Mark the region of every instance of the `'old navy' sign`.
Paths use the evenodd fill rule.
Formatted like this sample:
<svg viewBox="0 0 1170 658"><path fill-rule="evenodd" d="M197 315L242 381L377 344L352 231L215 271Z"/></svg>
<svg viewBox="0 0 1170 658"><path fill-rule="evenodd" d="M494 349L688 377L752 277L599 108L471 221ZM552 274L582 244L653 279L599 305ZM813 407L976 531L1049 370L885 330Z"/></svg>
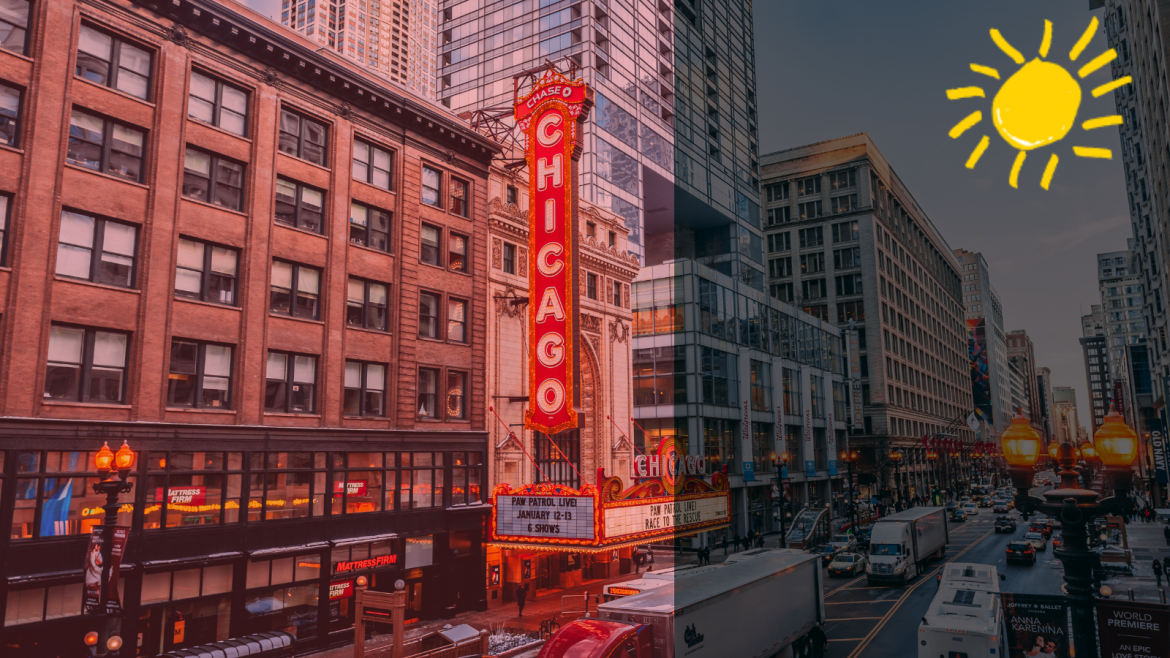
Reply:
<svg viewBox="0 0 1170 658"><path fill-rule="evenodd" d="M571 81L550 68L534 85L529 95L514 105L515 118L524 135L530 187L529 236L530 259L529 288L532 302L529 306L529 405L525 415L525 428L550 434L579 427L577 409L579 398L576 382L578 367L578 283L576 210L578 181L576 164L580 156L580 128L592 103L588 89L581 80Z"/></svg>

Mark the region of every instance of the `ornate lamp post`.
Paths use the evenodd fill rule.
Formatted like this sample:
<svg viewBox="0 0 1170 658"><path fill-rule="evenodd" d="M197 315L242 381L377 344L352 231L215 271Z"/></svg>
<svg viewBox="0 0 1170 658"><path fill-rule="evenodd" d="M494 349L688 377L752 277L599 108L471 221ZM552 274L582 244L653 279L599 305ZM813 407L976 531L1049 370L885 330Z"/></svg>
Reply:
<svg viewBox="0 0 1170 658"><path fill-rule="evenodd" d="M113 547L113 529L117 524L118 511L121 506L119 496L132 490L133 484L127 480L136 460L136 455L124 440L123 446L115 453L104 443L102 449L95 455L95 466L100 480L92 485L95 493L105 495L106 503L102 508L104 512L103 525L106 529L101 549L102 564L99 601L102 611L99 615L102 619L103 631L99 634L90 633L85 636L85 643L90 646L97 645L101 637L106 637L104 648L98 645L96 655L118 655L123 643L122 638L117 634L121 630L115 627L114 620L106 614L105 609L109 586L111 555ZM117 479L111 477L113 471L117 473Z"/></svg>
<svg viewBox="0 0 1170 658"><path fill-rule="evenodd" d="M849 492L849 507L851 523L851 529L856 533L857 525L857 506L854 486L853 481L852 464L860 457L856 451L847 450L843 450L840 455L840 460L848 466L847 475L847 489Z"/></svg>
<svg viewBox="0 0 1170 658"><path fill-rule="evenodd" d="M789 453L785 452L778 455L773 451L770 455L770 459L773 465L774 479L779 496L780 512L779 516L780 520L780 548L786 548L785 517L789 514L786 501L784 499L783 484L781 480L781 469L787 467L790 459Z"/></svg>
<svg viewBox="0 0 1170 658"><path fill-rule="evenodd" d="M938 485L939 481L937 469L937 461L939 457L939 453L933 448L929 448L925 454L925 458L930 465L932 478L933 482L931 487L935 490L938 490ZM933 500L933 494L932 496L932 503L936 503L938 501Z"/></svg>
<svg viewBox="0 0 1170 658"><path fill-rule="evenodd" d="M1130 502L1125 494L1132 476L1132 462L1136 456L1137 437L1112 409L1097 435L1096 450L1121 495L1099 501L1096 493L1078 488L1078 474L1074 469L1079 453L1073 445L1065 443L1056 445L1055 459L1061 468L1058 474L1061 479L1059 488L1046 492L1041 499L1028 495L1043 440L1019 412L1000 440L1016 492L1016 505L1026 519L1028 514L1038 511L1060 519L1064 544L1053 552L1064 567L1065 590L1071 610L1077 654L1091 657L1098 656L1093 615L1093 600L1092 571L1098 558L1088 547L1088 525L1095 517L1127 510Z"/></svg>
<svg viewBox="0 0 1170 658"><path fill-rule="evenodd" d="M901 483L899 481L901 475L900 473L899 466L904 458L904 454L900 448L895 447L890 450L888 457L894 464L895 478L895 488L898 499L902 497ZM895 499L895 507L897 501Z"/></svg>

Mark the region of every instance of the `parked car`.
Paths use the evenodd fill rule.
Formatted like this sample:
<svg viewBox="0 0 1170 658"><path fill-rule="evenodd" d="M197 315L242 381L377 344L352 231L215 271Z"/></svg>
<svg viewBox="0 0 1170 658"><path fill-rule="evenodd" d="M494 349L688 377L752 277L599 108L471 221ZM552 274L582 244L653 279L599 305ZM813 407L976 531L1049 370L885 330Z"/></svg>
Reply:
<svg viewBox="0 0 1170 658"><path fill-rule="evenodd" d="M964 522L968 519L968 515L964 510L960 509L955 509L950 512L949 519L954 522Z"/></svg>
<svg viewBox="0 0 1170 658"><path fill-rule="evenodd" d="M1035 564L1037 557L1036 549L1029 541L1012 541L1007 545L1006 552L1006 560L1008 563L1017 562L1025 562L1031 565Z"/></svg>
<svg viewBox="0 0 1170 658"><path fill-rule="evenodd" d="M1024 536L1024 540L1034 547L1037 551L1045 551L1047 548L1047 538L1040 532L1031 531L1026 533Z"/></svg>
<svg viewBox="0 0 1170 658"><path fill-rule="evenodd" d="M1030 532L1036 532L1041 533L1044 537L1046 539L1052 535L1052 528L1040 520L1033 520L1030 524L1029 528Z"/></svg>
<svg viewBox="0 0 1170 658"><path fill-rule="evenodd" d="M811 552L818 555L821 557L822 565L827 566L834 560L837 555L843 552L840 548L829 544L824 544L814 548Z"/></svg>
<svg viewBox="0 0 1170 658"><path fill-rule="evenodd" d="M1002 516L995 519L994 529L996 533L1005 532L1011 533L1016 531L1017 528L1015 520L1010 517Z"/></svg>
<svg viewBox="0 0 1170 658"><path fill-rule="evenodd" d="M860 554L852 552L843 552L838 554L828 565L828 571L830 576L851 576L864 573L865 569L865 557Z"/></svg>
<svg viewBox="0 0 1170 658"><path fill-rule="evenodd" d="M960 508L970 516L977 515L979 514L978 507L975 503L967 503Z"/></svg>
<svg viewBox="0 0 1170 658"><path fill-rule="evenodd" d="M846 551L857 551L857 540L852 534L839 534L833 536L829 543Z"/></svg>

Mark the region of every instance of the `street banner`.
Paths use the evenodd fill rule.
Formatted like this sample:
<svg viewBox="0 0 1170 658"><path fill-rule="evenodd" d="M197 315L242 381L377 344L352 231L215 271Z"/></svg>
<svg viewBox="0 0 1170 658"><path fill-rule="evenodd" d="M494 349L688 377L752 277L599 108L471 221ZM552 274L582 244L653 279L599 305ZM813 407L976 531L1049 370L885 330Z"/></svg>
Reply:
<svg viewBox="0 0 1170 658"><path fill-rule="evenodd" d="M743 478L745 482L752 482L756 481L754 475L754 463L751 461L743 461Z"/></svg>
<svg viewBox="0 0 1170 658"><path fill-rule="evenodd" d="M85 614L120 614L121 610L118 592L118 581L121 563L130 527L97 525L93 528L84 568L84 588L83 606ZM108 582L106 600L102 603L101 586L103 567L107 570ZM104 566L102 552L106 542L110 542L109 564Z"/></svg>
<svg viewBox="0 0 1170 658"><path fill-rule="evenodd" d="M1125 419L1126 417L1126 404L1124 392L1124 383L1121 379L1114 382L1114 400L1117 412Z"/></svg>
<svg viewBox="0 0 1170 658"><path fill-rule="evenodd" d="M973 412L967 417L966 422L968 426L972 432L978 432L980 427L978 418L974 412Z"/></svg>
<svg viewBox="0 0 1170 658"><path fill-rule="evenodd" d="M1097 600L1097 618L1101 658L1164 658L1170 655L1170 605L1109 600Z"/></svg>
<svg viewBox="0 0 1170 658"><path fill-rule="evenodd" d="M864 424L864 417L863 412L864 408L863 391L861 376L861 364L859 335L857 331L847 331L849 367L849 373L851 393L851 425L856 429L862 428Z"/></svg>
<svg viewBox="0 0 1170 658"><path fill-rule="evenodd" d="M1153 457L1156 483L1167 484L1170 480L1170 448L1167 444L1163 423L1160 416L1154 416L1149 419L1150 439L1153 450Z"/></svg>
<svg viewBox="0 0 1170 658"><path fill-rule="evenodd" d="M826 378L825 385L833 390L834 396L829 401L827 405L826 416L827 423L826 436L826 441L828 456L828 472L830 477L836 477L838 474L837 448L835 422L835 406L836 402L835 398L836 388L833 382Z"/></svg>
<svg viewBox="0 0 1170 658"><path fill-rule="evenodd" d="M801 385L803 449L805 477L815 477L815 451L812 422L812 395L811 370L808 366L801 366Z"/></svg>
<svg viewBox="0 0 1170 658"><path fill-rule="evenodd" d="M1071 658L1070 643L1071 635L1068 620L1067 600L1064 596L1003 593L1002 598L1007 630L1006 636L1008 648L1007 655L1014 658L1020 656L1042 656L1054 658Z"/></svg>
<svg viewBox="0 0 1170 658"><path fill-rule="evenodd" d="M994 424L994 419L992 413L992 397L990 383L988 352L985 320L981 318L966 319L968 334L969 361L973 399L975 413L990 424Z"/></svg>

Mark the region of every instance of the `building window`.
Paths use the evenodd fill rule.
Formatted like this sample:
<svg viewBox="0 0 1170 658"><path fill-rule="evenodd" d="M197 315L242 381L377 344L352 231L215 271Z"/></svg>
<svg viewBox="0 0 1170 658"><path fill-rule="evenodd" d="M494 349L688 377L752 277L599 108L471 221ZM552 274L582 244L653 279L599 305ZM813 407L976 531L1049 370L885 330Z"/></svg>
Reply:
<svg viewBox="0 0 1170 658"><path fill-rule="evenodd" d="M857 195L855 194L831 198L831 207L834 214L856 211L858 208Z"/></svg>
<svg viewBox="0 0 1170 658"><path fill-rule="evenodd" d="M354 202L351 206L349 239L352 244L370 247L388 253L390 248L391 213L380 209Z"/></svg>
<svg viewBox="0 0 1170 658"><path fill-rule="evenodd" d="M817 176L800 180L797 181L798 196L803 196L821 193L821 180L820 176Z"/></svg>
<svg viewBox="0 0 1170 658"><path fill-rule="evenodd" d="M466 399L467 373L451 370L447 371L447 381L445 415L448 420L463 420L467 419Z"/></svg>
<svg viewBox="0 0 1170 658"><path fill-rule="evenodd" d="M188 117L241 136L245 134L248 105L248 94L244 91L196 71L191 72L191 86L188 107Z"/></svg>
<svg viewBox="0 0 1170 658"><path fill-rule="evenodd" d="M621 308L623 306L622 299L622 284L617 281L612 281L613 306Z"/></svg>
<svg viewBox="0 0 1170 658"><path fill-rule="evenodd" d="M703 418L703 435L702 439L703 453L709 468L714 472L720 471L726 465L734 473L736 438L736 421L708 418Z"/></svg>
<svg viewBox="0 0 1170 658"><path fill-rule="evenodd" d="M838 323L845 323L851 320L859 322L864 321L864 303L861 300L852 302L837 302Z"/></svg>
<svg viewBox="0 0 1170 658"><path fill-rule="evenodd" d="M518 191L516 187L509 185L506 192L506 202L509 204L518 204Z"/></svg>
<svg viewBox="0 0 1170 658"><path fill-rule="evenodd" d="M452 457L452 505L472 505L482 502L483 466L482 452L472 451L474 452L453 452Z"/></svg>
<svg viewBox="0 0 1170 658"><path fill-rule="evenodd" d="M840 276L836 277L836 292L837 296L846 295L862 294L862 274L854 274L850 275Z"/></svg>
<svg viewBox="0 0 1170 658"><path fill-rule="evenodd" d="M737 391L738 387L737 368L737 359L735 355L707 347L700 347L700 370L702 386L702 403L724 406L738 406Z"/></svg>
<svg viewBox="0 0 1170 658"><path fill-rule="evenodd" d="M361 140L355 139L353 161L352 175L354 179L387 190L393 190L392 172L393 162L393 156L391 152Z"/></svg>
<svg viewBox="0 0 1170 658"><path fill-rule="evenodd" d="M834 265L835 269L844 269L861 266L860 247L856 247L850 249L834 250Z"/></svg>
<svg viewBox="0 0 1170 658"><path fill-rule="evenodd" d="M22 94L19 90L0 83L0 144L5 144L14 147L18 145L19 131L19 123ZM4 27L4 20L0 17L0 28Z"/></svg>
<svg viewBox="0 0 1170 658"><path fill-rule="evenodd" d="M149 99L152 54L119 38L93 28L83 23L80 30L75 74L95 83L113 88L141 99Z"/></svg>
<svg viewBox="0 0 1170 658"><path fill-rule="evenodd" d="M275 205L275 221L280 224L298 228L319 234L323 233L324 192L319 190L278 176L276 184Z"/></svg>
<svg viewBox="0 0 1170 658"><path fill-rule="evenodd" d="M799 216L801 220L821 217L823 213L822 201L818 200L798 204Z"/></svg>
<svg viewBox="0 0 1170 658"><path fill-rule="evenodd" d="M95 454L88 452L23 451L16 453L16 495L10 534L11 539L27 539L89 534L94 526L102 522L101 506L105 504L105 496L92 491L92 484L99 482L93 467ZM56 592L49 588L48 596L58 601L47 613L42 613L40 596L45 594L44 589L34 597L31 593L37 590L9 591L6 624L10 625L71 615L80 613L81 591L74 592L66 585ZM119 495L118 525L131 526L137 485L133 490ZM76 612L72 606L70 600L76 600ZM98 508L100 513L92 514L93 508ZM137 483L137 477L132 475L131 481ZM19 602L14 608L14 596Z"/></svg>
<svg viewBox="0 0 1170 658"><path fill-rule="evenodd" d="M272 264L271 277L271 302L270 309L272 313L315 320L319 319L319 294L320 270L283 261L274 260Z"/></svg>
<svg viewBox="0 0 1170 658"><path fill-rule="evenodd" d="M423 291L419 295L419 337L439 339L439 310L441 303L441 294Z"/></svg>
<svg viewBox="0 0 1170 658"><path fill-rule="evenodd" d="M823 227L812 227L814 228L801 229L798 234L800 248L814 247L823 245Z"/></svg>
<svg viewBox="0 0 1170 658"><path fill-rule="evenodd" d="M516 246L510 243L504 242L503 247L503 271L508 274L516 274Z"/></svg>
<svg viewBox="0 0 1170 658"><path fill-rule="evenodd" d="M770 411L772 398L771 373L771 364L752 359L750 363L750 384L751 408L756 411Z"/></svg>
<svg viewBox="0 0 1170 658"><path fill-rule="evenodd" d="M448 317L446 339L450 341L464 343L468 342L467 327L467 310L468 302L463 300L448 299Z"/></svg>
<svg viewBox="0 0 1170 658"><path fill-rule="evenodd" d="M326 151L326 142L327 128L325 124L284 109L281 109L280 117L279 151L321 166L326 166L327 162Z"/></svg>
<svg viewBox="0 0 1170 658"><path fill-rule="evenodd" d="M235 306L236 298L238 252L232 249L180 237L178 247L175 286L175 292L177 296L205 302Z"/></svg>
<svg viewBox="0 0 1170 658"><path fill-rule="evenodd" d="M580 431L575 429L552 435L543 435L534 441L534 454L536 465L538 466L537 483L563 484L572 487L580 487L579 471L581 458L581 448Z"/></svg>
<svg viewBox="0 0 1170 658"><path fill-rule="evenodd" d="M783 200L789 198L789 182L781 182L783 183L774 184L766 186L766 200L769 202Z"/></svg>
<svg viewBox="0 0 1170 658"><path fill-rule="evenodd" d="M768 253L773 253L787 251L791 249L790 232L781 233L767 234Z"/></svg>
<svg viewBox="0 0 1170 658"><path fill-rule="evenodd" d="M129 334L53 324L50 331L44 397L48 400L109 404L121 403L124 398Z"/></svg>
<svg viewBox="0 0 1170 658"><path fill-rule="evenodd" d="M385 415L386 365L347 360L345 364L343 407L343 414L351 416L370 416L381 417Z"/></svg>
<svg viewBox="0 0 1170 658"><path fill-rule="evenodd" d="M423 204L441 208L441 175L439 171L424 165L422 167L422 185L421 200Z"/></svg>
<svg viewBox="0 0 1170 658"><path fill-rule="evenodd" d="M25 0L4 0L3 9L0 13L0 48L21 54L25 53L27 26L29 11L29 3Z"/></svg>
<svg viewBox="0 0 1170 658"><path fill-rule="evenodd" d="M633 368L634 406L651 406L663 404L687 404L686 377L686 347L681 345L661 347L633 349Z"/></svg>
<svg viewBox="0 0 1170 658"><path fill-rule="evenodd" d="M185 153L183 186L182 191L184 196L201 201L210 203L233 210L243 210L244 165L195 149L188 146Z"/></svg>
<svg viewBox="0 0 1170 658"><path fill-rule="evenodd" d="M440 256L441 228L427 224L422 224L420 236L420 252L419 259L421 263L438 266L441 266Z"/></svg>
<svg viewBox="0 0 1170 658"><path fill-rule="evenodd" d="M469 269L468 264L468 249L469 237L455 233L450 233L448 237L448 269L454 272L464 273L468 273Z"/></svg>
<svg viewBox="0 0 1170 658"><path fill-rule="evenodd" d="M825 256L823 252L800 255L801 270L802 274L811 274L825 272Z"/></svg>
<svg viewBox="0 0 1170 658"><path fill-rule="evenodd" d="M0 266L4 266L7 262L8 230L10 205L10 197L4 195L0 195Z"/></svg>
<svg viewBox="0 0 1170 658"><path fill-rule="evenodd" d="M437 400L437 387L440 374L439 369L431 368L419 368L418 391L418 417L424 419L438 419Z"/></svg>
<svg viewBox="0 0 1170 658"><path fill-rule="evenodd" d="M232 347L228 346L177 339L172 339L167 404L171 407L212 408L231 409Z"/></svg>
<svg viewBox="0 0 1170 658"><path fill-rule="evenodd" d="M589 299L598 300L598 278L596 274L590 273L586 273L586 294Z"/></svg>
<svg viewBox="0 0 1170 658"><path fill-rule="evenodd" d="M129 288L134 286L137 227L63 209L57 256L56 273L62 276L76 278L107 285Z"/></svg>
<svg viewBox="0 0 1170 658"><path fill-rule="evenodd" d="M832 235L834 243L856 240L859 240L859 221L852 221L832 225Z"/></svg>
<svg viewBox="0 0 1170 658"><path fill-rule="evenodd" d="M769 276L772 278L778 278L792 276L792 271L791 258L782 258L778 259L769 259Z"/></svg>
<svg viewBox="0 0 1170 658"><path fill-rule="evenodd" d="M265 400L265 410L269 412L296 413L315 413L316 368L317 360L316 356L269 351L267 355Z"/></svg>
<svg viewBox="0 0 1170 658"><path fill-rule="evenodd" d="M443 452L416 452L414 453L400 453L401 460L399 478L400 496L399 503L403 509L416 509L444 506L444 483Z"/></svg>
<svg viewBox="0 0 1170 658"><path fill-rule="evenodd" d="M793 300L793 283L784 283L782 284L774 284L770 286L770 295L774 298L782 302L791 303Z"/></svg>
<svg viewBox="0 0 1170 658"><path fill-rule="evenodd" d="M468 217L470 201L469 192L470 187L468 182L452 177L449 184L451 201L450 211L455 214L462 217Z"/></svg>
<svg viewBox="0 0 1170 658"><path fill-rule="evenodd" d="M830 190L836 190L856 186L856 169L851 169L847 171L836 172L829 174Z"/></svg>
<svg viewBox="0 0 1170 658"><path fill-rule="evenodd" d="M347 303L347 326L358 327L383 331L389 331L388 296L388 285L352 277L348 280Z"/></svg>
<svg viewBox="0 0 1170 658"><path fill-rule="evenodd" d="M141 180L145 133L137 129L98 117L76 108L72 110L67 153L67 160L76 165L136 182Z"/></svg>
<svg viewBox="0 0 1170 658"><path fill-rule="evenodd" d="M812 299L819 299L827 296L825 279L815 279L811 280L805 280L801 282L802 288L802 297L807 300Z"/></svg>
<svg viewBox="0 0 1170 658"><path fill-rule="evenodd" d="M809 314L818 319L829 321L828 310L828 305L805 305L803 308L804 312ZM823 284L823 280L821 280L822 286Z"/></svg>

